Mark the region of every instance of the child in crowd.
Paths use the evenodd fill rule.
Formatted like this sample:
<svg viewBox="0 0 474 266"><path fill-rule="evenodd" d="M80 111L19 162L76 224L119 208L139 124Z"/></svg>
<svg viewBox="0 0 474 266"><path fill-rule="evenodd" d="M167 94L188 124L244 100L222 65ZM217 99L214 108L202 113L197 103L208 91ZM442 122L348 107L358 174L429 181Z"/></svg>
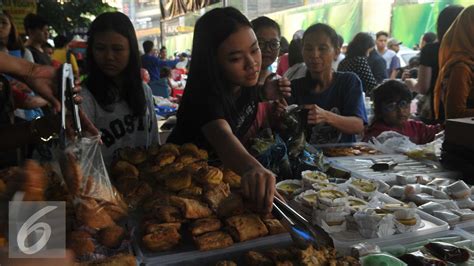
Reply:
<svg viewBox="0 0 474 266"><path fill-rule="evenodd" d="M396 80L390 80L383 83L375 89L373 94L374 102L374 118L365 135L362 141L368 141L370 138L375 137L386 131L395 131L410 138L411 141L416 144L425 144L434 140L436 134L442 130L441 125L427 125L420 121L416 121L409 119L410 115L410 106L412 98L412 94L405 84Z"/></svg>
<svg viewBox="0 0 474 266"><path fill-rule="evenodd" d="M87 49L88 76L84 84L82 109L101 132L103 141L102 150L104 160L107 165L111 163L115 151L124 147L132 147L147 146L158 142L158 136L157 123L151 90L141 79L140 62L137 38L132 24L127 16L119 12L108 12L100 15L93 22L90 28Z"/></svg>

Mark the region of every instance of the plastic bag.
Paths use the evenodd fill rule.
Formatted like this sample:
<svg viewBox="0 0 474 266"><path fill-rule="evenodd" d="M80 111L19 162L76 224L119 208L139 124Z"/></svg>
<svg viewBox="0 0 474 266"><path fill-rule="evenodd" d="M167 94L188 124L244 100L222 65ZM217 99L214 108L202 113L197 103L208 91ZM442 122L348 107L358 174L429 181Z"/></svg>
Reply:
<svg viewBox="0 0 474 266"><path fill-rule="evenodd" d="M388 154L399 153L404 153L408 152L417 148L417 145L410 141L408 137L394 131L385 131L377 137L370 140L374 145L376 149Z"/></svg>

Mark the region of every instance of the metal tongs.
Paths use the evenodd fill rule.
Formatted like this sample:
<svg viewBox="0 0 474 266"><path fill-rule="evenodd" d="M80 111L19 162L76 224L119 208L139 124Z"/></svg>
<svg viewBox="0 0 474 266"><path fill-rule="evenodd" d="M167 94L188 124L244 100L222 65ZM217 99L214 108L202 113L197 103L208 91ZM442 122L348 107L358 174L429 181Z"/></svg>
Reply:
<svg viewBox="0 0 474 266"><path fill-rule="evenodd" d="M59 139L61 148L65 148L67 144L66 141L66 114L68 111L71 113L73 121L73 129L76 136L78 138L82 137L82 131L80 119L79 114L79 109L78 105L74 103L73 97L75 96L73 91L74 85L74 77L72 68L71 64L66 63L61 66L60 72L59 95L61 103L61 123Z"/></svg>
<svg viewBox="0 0 474 266"><path fill-rule="evenodd" d="M285 222L289 228L289 232L293 240L298 246L305 247L310 243L318 247L335 247L332 239L326 231L317 225L313 225L305 218L283 201L276 197L274 197L273 208L278 214Z"/></svg>

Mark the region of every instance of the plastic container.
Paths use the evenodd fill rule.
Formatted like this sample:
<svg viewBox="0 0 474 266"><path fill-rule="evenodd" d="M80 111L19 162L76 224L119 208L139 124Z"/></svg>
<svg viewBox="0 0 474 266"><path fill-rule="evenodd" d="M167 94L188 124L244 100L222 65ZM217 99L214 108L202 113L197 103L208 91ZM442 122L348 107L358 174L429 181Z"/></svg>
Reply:
<svg viewBox="0 0 474 266"><path fill-rule="evenodd" d="M460 230L468 234L474 239L474 220L470 220L463 223L459 223L454 226L454 230Z"/></svg>
<svg viewBox="0 0 474 266"><path fill-rule="evenodd" d="M408 241L415 237L424 237L428 235L449 230L449 225L445 222L424 212L417 210L417 213L420 217L422 221L422 226L416 231L393 235L382 238L377 238L367 239L361 236L359 232L351 230L331 234L336 248L341 254L348 255L350 254L351 246L363 242L384 246L388 243L398 243L402 241ZM401 202L386 195L378 192L378 197L382 202L389 203L401 203Z"/></svg>
<svg viewBox="0 0 474 266"><path fill-rule="evenodd" d="M286 247L292 244L292 239L288 233L283 234L273 235L238 243L226 248L208 251L200 251L193 248L193 250L160 252L151 252L143 250L139 242L141 238L134 238L133 245L135 250L136 256L140 263L147 265L168 265L166 266L191 265L195 266L202 265L208 265L211 263L215 263L220 260L233 259L238 258L238 255L250 250L254 250L265 249L273 247Z"/></svg>

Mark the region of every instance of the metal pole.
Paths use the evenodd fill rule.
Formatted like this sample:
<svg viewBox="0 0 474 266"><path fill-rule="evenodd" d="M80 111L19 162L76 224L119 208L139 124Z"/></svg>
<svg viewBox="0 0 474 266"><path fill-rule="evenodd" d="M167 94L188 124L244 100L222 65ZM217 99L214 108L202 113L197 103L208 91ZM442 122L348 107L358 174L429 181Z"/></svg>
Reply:
<svg viewBox="0 0 474 266"><path fill-rule="evenodd" d="M223 7L227 7L228 5L228 0L222 0L223 6Z"/></svg>

